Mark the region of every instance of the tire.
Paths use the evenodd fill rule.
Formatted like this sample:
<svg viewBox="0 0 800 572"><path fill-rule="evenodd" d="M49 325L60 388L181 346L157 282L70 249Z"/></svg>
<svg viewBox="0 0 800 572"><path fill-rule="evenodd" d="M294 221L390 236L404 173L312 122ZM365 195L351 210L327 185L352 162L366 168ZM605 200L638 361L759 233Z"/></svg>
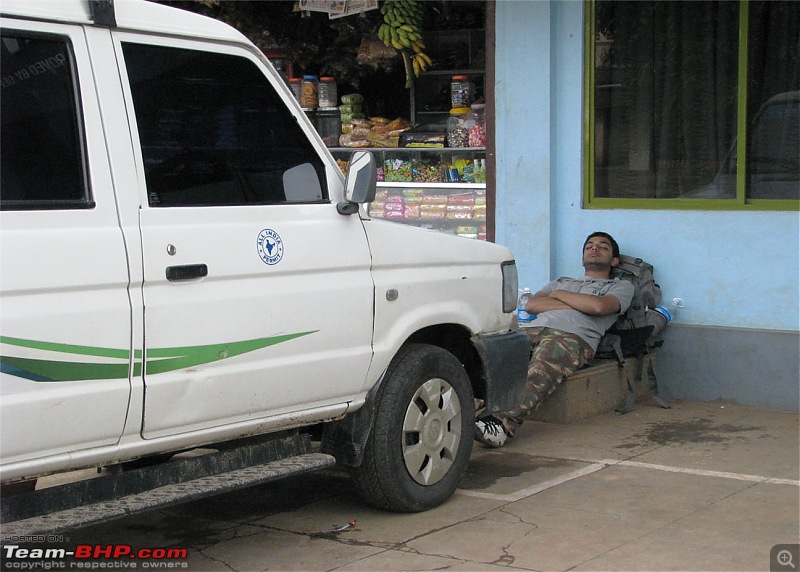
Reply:
<svg viewBox="0 0 800 572"><path fill-rule="evenodd" d="M375 421L366 444L362 464L350 470L360 495L366 502L378 508L399 512L419 512L438 506L452 495L464 477L471 453L474 430L473 392L466 372L460 362L449 352L439 347L421 344L410 344L402 349L391 363L378 394Z"/></svg>

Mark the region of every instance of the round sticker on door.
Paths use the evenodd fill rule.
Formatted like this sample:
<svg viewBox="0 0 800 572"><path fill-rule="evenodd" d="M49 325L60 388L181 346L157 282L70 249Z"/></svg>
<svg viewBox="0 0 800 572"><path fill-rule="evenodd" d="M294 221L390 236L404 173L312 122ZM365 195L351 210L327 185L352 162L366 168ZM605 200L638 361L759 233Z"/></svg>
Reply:
<svg viewBox="0 0 800 572"><path fill-rule="evenodd" d="M263 262L269 265L275 265L282 259L284 252L284 245L282 240L278 234L272 229L264 229L258 234L257 245L259 255Z"/></svg>

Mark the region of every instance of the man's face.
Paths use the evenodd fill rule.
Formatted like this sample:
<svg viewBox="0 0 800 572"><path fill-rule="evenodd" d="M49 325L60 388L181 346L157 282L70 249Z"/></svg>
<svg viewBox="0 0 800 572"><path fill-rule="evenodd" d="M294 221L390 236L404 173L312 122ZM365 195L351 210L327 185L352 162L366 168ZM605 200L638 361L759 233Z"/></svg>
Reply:
<svg viewBox="0 0 800 572"><path fill-rule="evenodd" d="M584 246L583 257L583 266L587 269L591 268L596 269L610 268L618 264L618 259L613 257L613 248L611 243L607 238L600 236L596 236L589 239Z"/></svg>

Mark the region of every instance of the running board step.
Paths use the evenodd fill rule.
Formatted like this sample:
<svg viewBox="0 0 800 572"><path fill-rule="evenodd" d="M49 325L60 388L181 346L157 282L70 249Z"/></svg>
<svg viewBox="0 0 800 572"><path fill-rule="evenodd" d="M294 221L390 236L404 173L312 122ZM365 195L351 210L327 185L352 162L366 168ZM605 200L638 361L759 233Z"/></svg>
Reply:
<svg viewBox="0 0 800 572"><path fill-rule="evenodd" d="M77 527L100 523L139 512L164 507L236 490L297 474L326 468L335 464L335 457L320 453L309 453L301 455L187 481L165 485L154 489L118 498L2 524L2 534L4 538L59 532Z"/></svg>

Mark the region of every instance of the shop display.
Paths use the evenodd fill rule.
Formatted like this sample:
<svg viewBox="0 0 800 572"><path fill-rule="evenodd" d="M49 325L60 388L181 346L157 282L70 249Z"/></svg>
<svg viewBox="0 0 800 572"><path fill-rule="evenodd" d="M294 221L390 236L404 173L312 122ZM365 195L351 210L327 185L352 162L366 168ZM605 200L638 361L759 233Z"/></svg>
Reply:
<svg viewBox="0 0 800 572"><path fill-rule="evenodd" d="M341 147L398 147L400 134L411 128L410 122L402 118L391 119L380 117L374 117L369 119L352 119L349 124L342 123L342 134L338 141Z"/></svg>
<svg viewBox="0 0 800 572"><path fill-rule="evenodd" d="M486 240L486 224L487 218L485 172L485 151L474 149L465 150L446 148L421 148L408 147L395 149L385 148L371 148L378 164L378 191L375 201L368 206L370 216L466 237ZM336 159L345 159L352 152L348 149L332 149Z"/></svg>
<svg viewBox="0 0 800 572"><path fill-rule="evenodd" d="M469 82L468 76L464 75L453 75L451 81L451 108L461 108L468 107L473 103L474 85Z"/></svg>
<svg viewBox="0 0 800 572"><path fill-rule="evenodd" d="M471 106L471 110L467 116L465 121L468 132L468 147L486 147L486 141L485 104L478 104L476 103Z"/></svg>
<svg viewBox="0 0 800 572"><path fill-rule="evenodd" d="M413 129L401 133L399 141L399 146L405 148L444 148L446 141L446 134L438 129L431 130Z"/></svg>
<svg viewBox="0 0 800 572"><path fill-rule="evenodd" d="M301 100L301 89L302 78L290 78L288 81L291 90L298 104Z"/></svg>
<svg viewBox="0 0 800 572"><path fill-rule="evenodd" d="M364 119L364 115L362 111L362 107L363 97L359 94L349 94L341 96L341 104L339 108L340 112L341 121L343 125L350 125L354 119Z"/></svg>
<svg viewBox="0 0 800 572"><path fill-rule="evenodd" d="M325 76L319 78L318 95L318 103L320 108L335 108L338 104L337 89L337 85L334 77Z"/></svg>
<svg viewBox="0 0 800 572"><path fill-rule="evenodd" d="M446 123L451 108L468 107L477 100L483 100L486 96L485 76L486 72L485 45L485 31L480 29L455 28L425 31L428 45L434 64L432 70L419 76L416 80L413 92L409 94L411 101L410 118L414 124Z"/></svg>
<svg viewBox="0 0 800 572"><path fill-rule="evenodd" d="M302 80L301 87L300 105L304 108L311 109L317 108L319 104L318 95L318 78L314 75L305 75Z"/></svg>
<svg viewBox="0 0 800 572"><path fill-rule="evenodd" d="M324 144L328 147L338 147L339 141L342 131L339 108L335 107L321 107L317 110L316 117L316 127L318 132L323 140Z"/></svg>
<svg viewBox="0 0 800 572"><path fill-rule="evenodd" d="M309 120L312 125L316 127L317 125L317 110L314 108L303 108L303 111Z"/></svg>
<svg viewBox="0 0 800 572"><path fill-rule="evenodd" d="M449 147L469 147L469 134L466 120L471 108L467 107L458 107L451 109L447 124L447 143Z"/></svg>
<svg viewBox="0 0 800 572"><path fill-rule="evenodd" d="M409 117L379 116L374 110L387 108L386 100L369 101L359 93L344 92L334 106L330 90L341 91L331 74L317 78L317 105L313 117L320 135L344 172L354 148L370 150L375 158L378 191L375 200L366 207L372 217L474 239L487 240L487 219L492 215L487 212L485 91L484 86L483 34L481 30L443 30L431 35L437 57L431 70L416 77L415 88L409 92ZM394 21L396 11L388 9L395 1L386 3L385 16ZM391 34L392 25L385 21L381 34ZM446 58L449 54L456 58L452 66ZM386 85L387 90L399 87Z"/></svg>
<svg viewBox="0 0 800 572"><path fill-rule="evenodd" d="M477 191L473 194L444 194L435 190L411 188L405 189L385 189L379 190L373 203L371 203L368 212L374 218L411 219L423 221L463 221L460 225L471 221L476 222L475 230L486 221L486 208L485 191Z"/></svg>
<svg viewBox="0 0 800 572"><path fill-rule="evenodd" d="M475 159L473 169L473 178L474 182L479 183L486 183L486 163L485 159Z"/></svg>

